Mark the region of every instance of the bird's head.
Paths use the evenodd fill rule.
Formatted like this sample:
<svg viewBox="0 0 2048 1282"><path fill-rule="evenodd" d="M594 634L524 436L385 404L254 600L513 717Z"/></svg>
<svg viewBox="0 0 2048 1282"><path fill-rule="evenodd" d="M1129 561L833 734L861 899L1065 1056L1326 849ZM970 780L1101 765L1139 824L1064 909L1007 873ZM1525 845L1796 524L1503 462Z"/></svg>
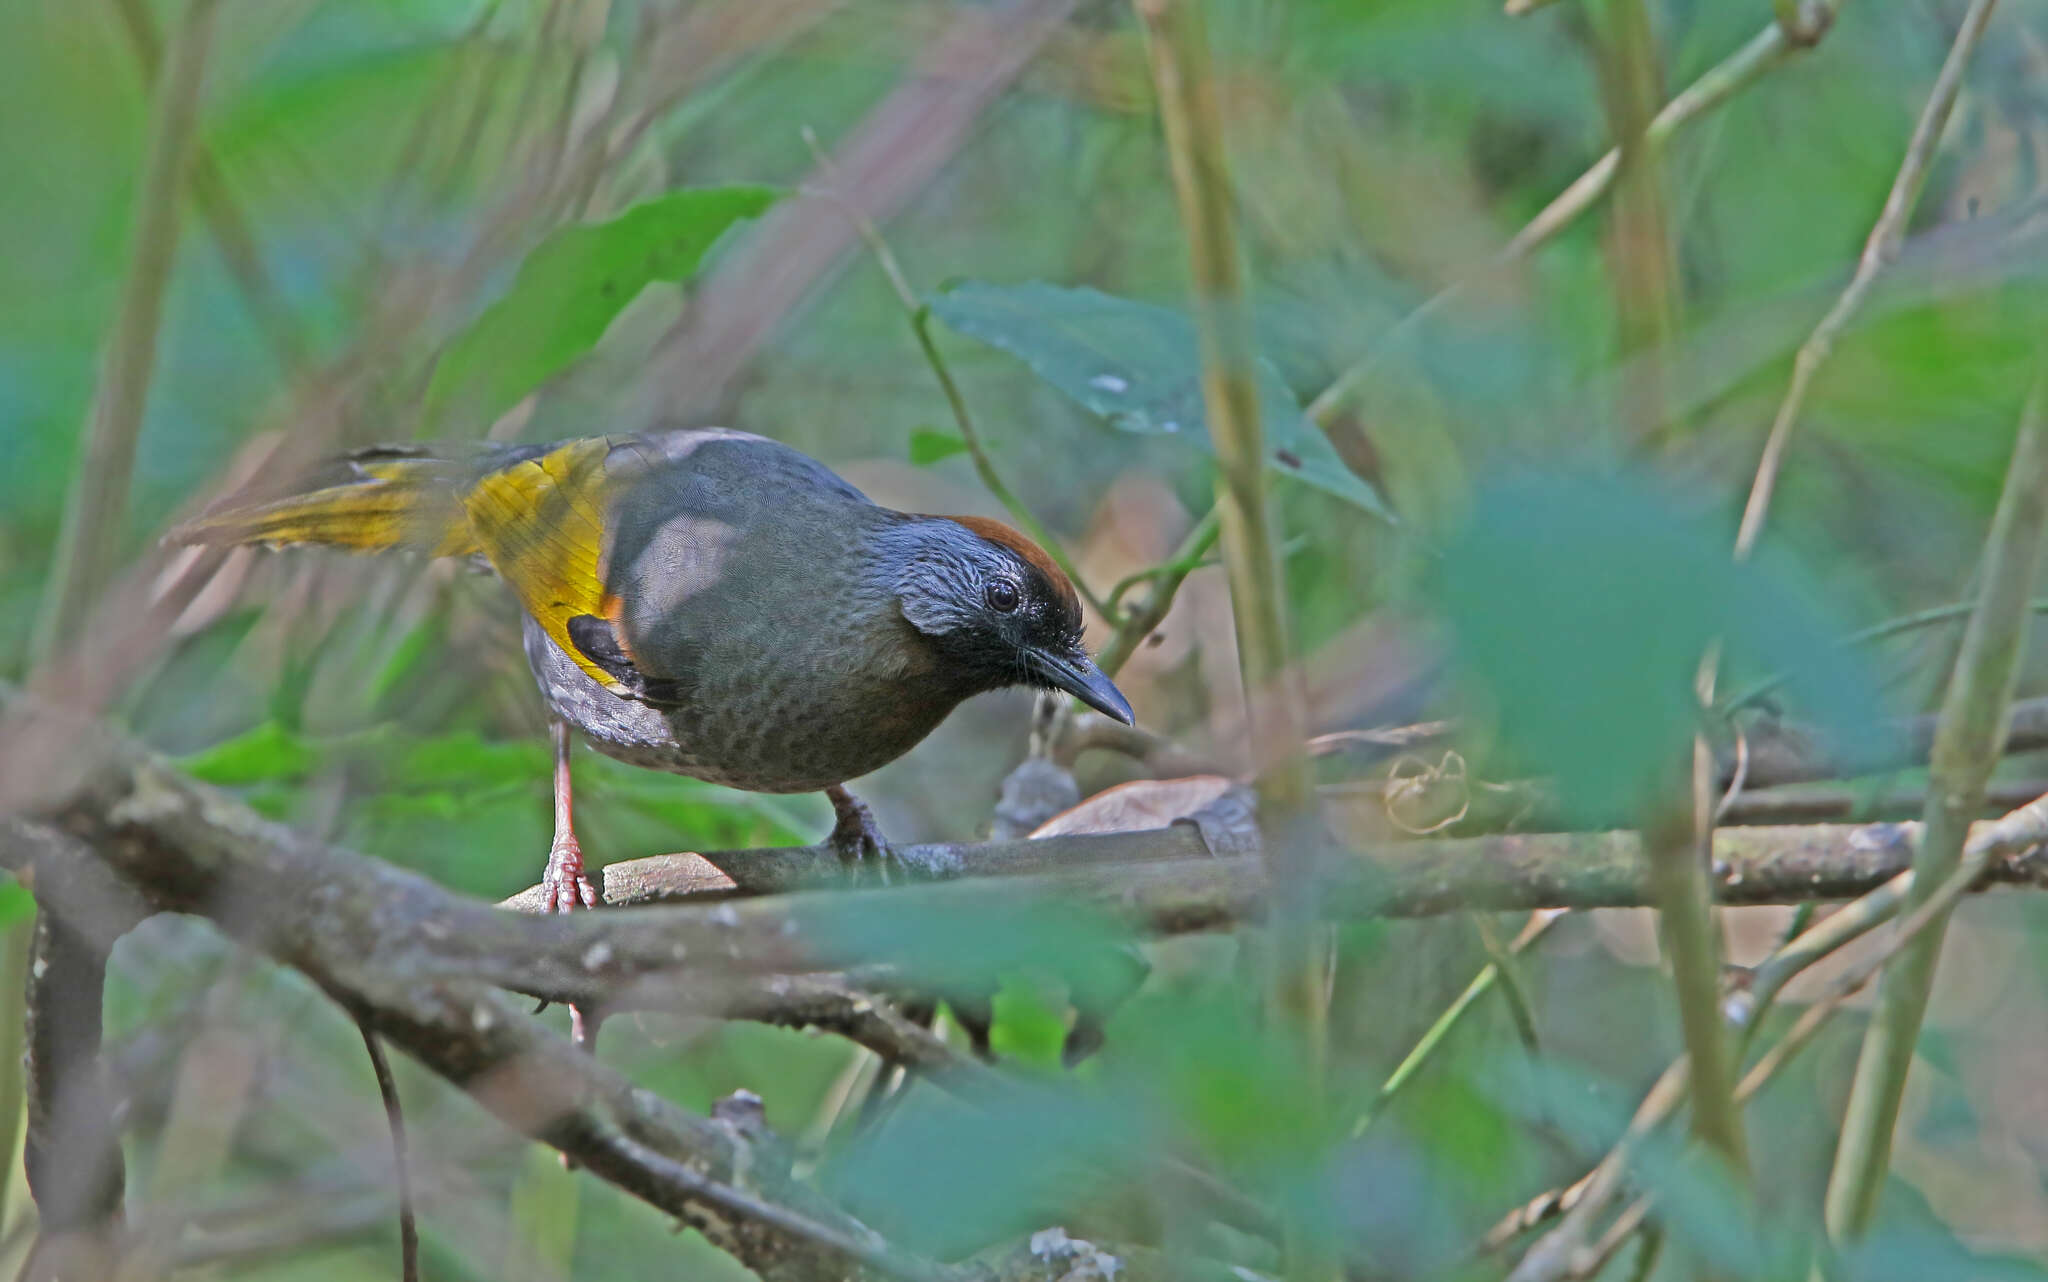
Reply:
<svg viewBox="0 0 2048 1282"><path fill-rule="evenodd" d="M1069 579L1040 547L1014 529L995 521L976 517L916 517L895 576L895 592L903 617L939 652L947 666L968 684L984 690L1019 684L1065 691L1100 712L1128 725L1134 720L1129 703L1083 649L1081 604Z"/></svg>

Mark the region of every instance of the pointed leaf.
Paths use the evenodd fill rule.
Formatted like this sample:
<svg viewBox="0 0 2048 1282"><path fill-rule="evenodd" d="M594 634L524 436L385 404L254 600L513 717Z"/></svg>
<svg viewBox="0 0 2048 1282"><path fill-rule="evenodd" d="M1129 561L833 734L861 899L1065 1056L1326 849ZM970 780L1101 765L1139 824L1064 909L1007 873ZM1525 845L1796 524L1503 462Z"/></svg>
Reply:
<svg viewBox="0 0 2048 1282"><path fill-rule="evenodd" d="M1178 311L1081 288L1069 289L1038 282L1007 286L968 280L930 299L931 312L956 331L1021 358L1041 379L1122 431L1179 436L1211 452L1202 391L1202 371L1193 323ZM1392 521L1392 513L1372 486L1347 468L1320 430L1305 416L1275 366L1262 356L1257 363L1258 394L1269 466Z"/></svg>
<svg viewBox="0 0 2048 1282"><path fill-rule="evenodd" d="M440 426L451 413L488 423L595 346L613 320L650 282L683 282L696 271L706 253L734 223L759 214L779 196L778 190L757 185L681 190L638 204L611 221L564 226L527 255L507 292L450 341L437 364L426 397L424 417L428 427Z"/></svg>

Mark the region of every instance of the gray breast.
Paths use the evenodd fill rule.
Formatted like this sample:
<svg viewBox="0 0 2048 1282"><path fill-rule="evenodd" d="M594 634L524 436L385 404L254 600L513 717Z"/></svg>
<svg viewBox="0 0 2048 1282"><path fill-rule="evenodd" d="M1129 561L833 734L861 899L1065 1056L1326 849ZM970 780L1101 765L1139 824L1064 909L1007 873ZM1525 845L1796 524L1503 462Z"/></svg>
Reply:
<svg viewBox="0 0 2048 1282"><path fill-rule="evenodd" d="M930 697L927 682L852 670L807 669L784 664L755 662L711 663L693 675L684 704L663 709L612 693L582 671L532 619L525 619L524 640L528 661L551 712L577 728L600 752L633 765L685 775L748 791L811 792L864 775L909 750L938 724L958 699Z"/></svg>

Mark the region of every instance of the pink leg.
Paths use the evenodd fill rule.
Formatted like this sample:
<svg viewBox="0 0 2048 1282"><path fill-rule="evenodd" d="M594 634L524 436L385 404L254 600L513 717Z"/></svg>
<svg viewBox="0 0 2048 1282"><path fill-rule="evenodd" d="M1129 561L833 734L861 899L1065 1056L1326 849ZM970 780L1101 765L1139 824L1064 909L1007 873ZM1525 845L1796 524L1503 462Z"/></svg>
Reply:
<svg viewBox="0 0 2048 1282"><path fill-rule="evenodd" d="M543 878L543 910L549 912L570 912L580 907L595 908L599 901L595 889L585 875L583 856L573 829L573 806L570 765L570 729L565 722L554 720L551 726L554 760L554 838Z"/></svg>
<svg viewBox="0 0 2048 1282"><path fill-rule="evenodd" d="M573 830L573 802L570 765L570 729L566 723L556 719L551 725L554 761L554 837L543 880L543 911L568 913L579 908L596 908L600 901L585 873L581 848ZM594 1042L602 1015L575 1005L570 1006L572 1039L581 1048L594 1052Z"/></svg>

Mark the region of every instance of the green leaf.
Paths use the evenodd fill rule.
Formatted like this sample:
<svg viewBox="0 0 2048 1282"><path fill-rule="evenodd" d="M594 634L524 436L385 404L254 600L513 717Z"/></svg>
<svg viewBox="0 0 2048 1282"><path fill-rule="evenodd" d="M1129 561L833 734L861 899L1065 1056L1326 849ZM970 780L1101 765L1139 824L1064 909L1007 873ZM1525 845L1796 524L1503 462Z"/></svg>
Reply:
<svg viewBox="0 0 2048 1282"><path fill-rule="evenodd" d="M612 321L650 282L685 282L697 269L706 253L734 223L761 213L780 195L779 190L758 185L680 190L639 204L609 222L571 225L555 232L528 254L506 294L451 340L438 361L426 397L424 416L429 427L444 422L451 413L487 423L593 348Z"/></svg>
<svg viewBox="0 0 2048 1282"><path fill-rule="evenodd" d="M989 1039L991 1049L1000 1056L1039 1069L1056 1070L1061 1067L1067 1032L1063 1001L1045 985L1032 982L1022 975L1007 975L990 1002L993 1018Z"/></svg>
<svg viewBox="0 0 2048 1282"><path fill-rule="evenodd" d="M930 299L931 312L956 331L1020 358L1047 383L1122 431L1179 436L1212 453L1204 409L1201 368L1194 326L1182 312L1112 296L1087 288L1068 289L1036 281L1012 286L967 280ZM1262 356L1257 363L1257 387L1269 466L1391 521L1392 513L1375 489L1346 467L1322 432L1305 416L1276 367Z"/></svg>
<svg viewBox="0 0 2048 1282"><path fill-rule="evenodd" d="M32 917L36 911L33 893L19 881L11 878L0 883L0 932Z"/></svg>
<svg viewBox="0 0 2048 1282"><path fill-rule="evenodd" d="M1829 595L1817 581L1775 554L1740 567L1730 561L1725 530L1684 516L1682 503L1652 478L1622 474L1525 472L1480 488L1470 524L1446 549L1441 563L1443 604L1466 672L1490 698L1512 766L1556 778L1562 802L1575 817L1592 822L1622 822L1677 779L1684 746L1700 722L1692 683L1702 655L1717 638L1724 644L1725 670L1783 670L1788 697L1852 759L1881 757L1885 740L1877 679L1862 655L1844 651L1836 639L1846 630L1824 607Z"/></svg>
<svg viewBox="0 0 2048 1282"><path fill-rule="evenodd" d="M312 746L277 722L268 721L243 734L178 761L186 772L204 782L225 786L301 778L313 771L320 756Z"/></svg>
<svg viewBox="0 0 2048 1282"><path fill-rule="evenodd" d="M927 428L917 428L911 433L908 453L910 462L917 466L930 466L968 450L967 442L960 436Z"/></svg>

